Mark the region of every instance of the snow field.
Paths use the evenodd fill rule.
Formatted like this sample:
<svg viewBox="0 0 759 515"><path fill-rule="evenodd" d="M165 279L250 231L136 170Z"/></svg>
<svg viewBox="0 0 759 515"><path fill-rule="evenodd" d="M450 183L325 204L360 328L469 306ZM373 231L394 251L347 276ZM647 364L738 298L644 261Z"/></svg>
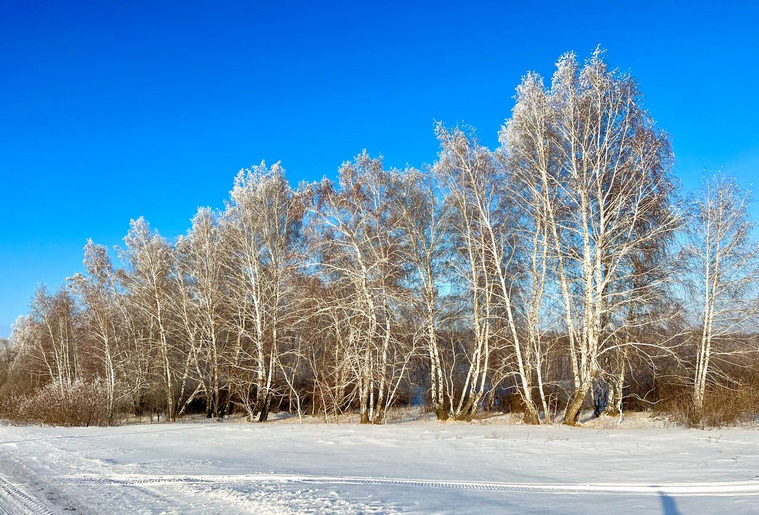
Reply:
<svg viewBox="0 0 759 515"><path fill-rule="evenodd" d="M279 422L264 424L202 422L124 426L113 428L55 428L0 426L0 509L10 513L406 513L581 513L611 511L619 513L759 513L759 430L746 428L706 431L667 427L631 420L632 428L581 428L421 421L373 426Z"/></svg>

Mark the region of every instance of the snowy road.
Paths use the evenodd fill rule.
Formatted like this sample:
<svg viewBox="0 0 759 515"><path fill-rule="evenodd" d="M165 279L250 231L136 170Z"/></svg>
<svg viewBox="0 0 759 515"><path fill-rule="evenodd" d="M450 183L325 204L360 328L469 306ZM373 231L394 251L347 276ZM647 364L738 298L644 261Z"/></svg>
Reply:
<svg viewBox="0 0 759 515"><path fill-rule="evenodd" d="M543 513L583 513L599 511L650 513L759 513L759 430L743 429L704 431L655 427L613 430L421 422L382 426L271 423L266 425L198 423L72 429L0 426L0 513L483 513L506 512Z"/></svg>
<svg viewBox="0 0 759 515"><path fill-rule="evenodd" d="M0 513L15 514L49 514L53 512L44 504L26 492L17 485L3 477L0 477Z"/></svg>

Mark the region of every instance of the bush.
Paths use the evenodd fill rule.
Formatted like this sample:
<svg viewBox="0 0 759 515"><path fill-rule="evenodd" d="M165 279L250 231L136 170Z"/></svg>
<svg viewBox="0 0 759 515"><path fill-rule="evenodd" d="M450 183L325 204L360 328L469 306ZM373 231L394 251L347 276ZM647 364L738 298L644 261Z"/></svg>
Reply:
<svg viewBox="0 0 759 515"><path fill-rule="evenodd" d="M714 387L706 392L702 414L695 413L693 409L692 396L692 388L685 386L675 387L671 386L662 392L662 402L655 408L658 413L668 415L674 422L692 427L710 428L731 426L752 421L759 415L759 392L754 384L733 389Z"/></svg>
<svg viewBox="0 0 759 515"><path fill-rule="evenodd" d="M32 395L19 399L17 407L16 419L20 421L65 426L96 426L110 423L108 411L108 394L107 387L104 381L97 379L91 382L77 381L67 385L63 385L57 382L49 384L38 390Z"/></svg>

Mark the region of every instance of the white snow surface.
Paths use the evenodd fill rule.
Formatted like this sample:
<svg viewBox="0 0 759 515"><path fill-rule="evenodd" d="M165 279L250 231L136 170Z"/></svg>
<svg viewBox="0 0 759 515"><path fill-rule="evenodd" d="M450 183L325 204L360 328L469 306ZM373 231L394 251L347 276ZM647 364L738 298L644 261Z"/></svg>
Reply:
<svg viewBox="0 0 759 515"><path fill-rule="evenodd" d="M109 428L65 428L0 425L0 513L259 513L632 513L759 513L759 429L749 428L702 430L672 427L640 417L629 418L619 426L603 418L578 428L557 425L536 427L510 423L503 417L469 423L437 422L426 418L377 426L351 424L297 423L297 418L257 425L240 421L131 425Z"/></svg>

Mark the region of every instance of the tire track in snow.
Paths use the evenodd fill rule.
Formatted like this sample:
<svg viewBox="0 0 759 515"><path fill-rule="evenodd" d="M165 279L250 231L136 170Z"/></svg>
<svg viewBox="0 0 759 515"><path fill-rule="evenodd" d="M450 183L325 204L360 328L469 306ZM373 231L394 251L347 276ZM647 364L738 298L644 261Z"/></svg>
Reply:
<svg viewBox="0 0 759 515"><path fill-rule="evenodd" d="M54 514L44 504L24 491L12 482L1 476L0 477L0 513L14 514L28 514L35 515L39 514L50 515Z"/></svg>
<svg viewBox="0 0 759 515"><path fill-rule="evenodd" d="M392 478L346 477L292 475L267 475L234 475L214 476L192 475L124 475L104 476L90 475L62 476L55 479L59 482L72 484L128 485L185 483L204 484L266 483L270 482L312 484L345 484L407 486L488 491L570 494L623 494L646 495L699 496L759 496L759 480L704 483L668 483L652 484L630 483L518 483L430 480Z"/></svg>

